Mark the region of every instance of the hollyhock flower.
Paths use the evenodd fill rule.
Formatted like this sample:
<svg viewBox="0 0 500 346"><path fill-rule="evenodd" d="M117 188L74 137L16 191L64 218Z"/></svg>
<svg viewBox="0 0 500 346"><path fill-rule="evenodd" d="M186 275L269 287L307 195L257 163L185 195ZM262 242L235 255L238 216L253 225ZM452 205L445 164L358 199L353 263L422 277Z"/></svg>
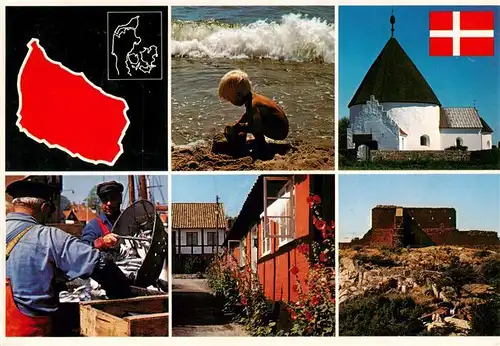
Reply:
<svg viewBox="0 0 500 346"><path fill-rule="evenodd" d="M326 222L322 220L318 219L314 222L314 224L316 228L317 229L322 232L325 230L326 226Z"/></svg>
<svg viewBox="0 0 500 346"><path fill-rule="evenodd" d="M313 319L313 317L311 313L307 311L305 312L305 316L308 321L312 321Z"/></svg>
<svg viewBox="0 0 500 346"><path fill-rule="evenodd" d="M290 271L293 275L297 275L299 272L299 268L297 266L293 266L290 270Z"/></svg>
<svg viewBox="0 0 500 346"><path fill-rule="evenodd" d="M321 262L325 262L327 261L327 257L325 253L321 253L319 257L319 258Z"/></svg>
<svg viewBox="0 0 500 346"><path fill-rule="evenodd" d="M297 247L297 249L298 251L303 254L306 255L309 253L309 245L307 244L302 244Z"/></svg>

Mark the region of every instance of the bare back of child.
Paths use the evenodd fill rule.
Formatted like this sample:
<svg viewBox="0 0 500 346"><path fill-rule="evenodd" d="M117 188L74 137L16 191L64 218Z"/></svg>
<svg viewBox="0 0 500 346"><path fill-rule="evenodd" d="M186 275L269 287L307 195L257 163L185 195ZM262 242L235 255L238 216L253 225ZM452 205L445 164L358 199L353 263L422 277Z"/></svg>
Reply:
<svg viewBox="0 0 500 346"><path fill-rule="evenodd" d="M265 137L277 140L283 140L288 136L289 128L289 124L286 115L276 102L264 96L252 92L251 84L246 73L239 70L235 70L227 73L221 80L219 87L219 97L226 100L237 106L241 106L245 105L246 110L242 117L232 126L227 126L224 133L229 142L233 141L237 138L250 133L254 136L256 142L259 148L263 149L266 145Z"/></svg>

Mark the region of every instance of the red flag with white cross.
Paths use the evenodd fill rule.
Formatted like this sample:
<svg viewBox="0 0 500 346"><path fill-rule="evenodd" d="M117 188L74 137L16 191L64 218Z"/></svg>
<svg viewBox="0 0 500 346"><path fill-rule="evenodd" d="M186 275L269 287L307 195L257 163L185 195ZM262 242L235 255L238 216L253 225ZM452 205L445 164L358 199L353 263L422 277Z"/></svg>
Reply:
<svg viewBox="0 0 500 346"><path fill-rule="evenodd" d="M429 44L429 52L430 56L494 56L494 12L490 11L430 11L429 22L430 35Z"/></svg>

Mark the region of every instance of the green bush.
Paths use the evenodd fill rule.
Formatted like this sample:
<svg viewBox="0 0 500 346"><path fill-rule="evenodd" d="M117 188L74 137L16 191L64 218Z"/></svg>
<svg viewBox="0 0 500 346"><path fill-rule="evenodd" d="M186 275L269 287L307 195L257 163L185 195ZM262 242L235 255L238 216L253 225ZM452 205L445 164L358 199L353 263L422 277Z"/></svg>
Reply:
<svg viewBox="0 0 500 346"><path fill-rule="evenodd" d="M500 258L491 258L482 264L479 269L480 275L482 281L495 287L500 290Z"/></svg>
<svg viewBox="0 0 500 346"><path fill-rule="evenodd" d="M473 307L471 311L472 317L471 326L471 330L469 335L478 336L500 336L500 300L497 296L497 298L486 303L482 304L478 304Z"/></svg>
<svg viewBox="0 0 500 346"><path fill-rule="evenodd" d="M371 264L383 267L392 267L397 265L397 263L392 260L393 259L382 257L384 256L376 255L371 255L369 256L362 254L357 253L354 258L359 261L365 263L371 263Z"/></svg>
<svg viewBox="0 0 500 346"><path fill-rule="evenodd" d="M423 307L417 305L411 297L405 297L392 299L382 295L370 295L362 297L357 297L348 301L343 303L340 307L339 316L339 332L341 336L410 336L419 335L424 332L425 326L419 319L426 311Z"/></svg>

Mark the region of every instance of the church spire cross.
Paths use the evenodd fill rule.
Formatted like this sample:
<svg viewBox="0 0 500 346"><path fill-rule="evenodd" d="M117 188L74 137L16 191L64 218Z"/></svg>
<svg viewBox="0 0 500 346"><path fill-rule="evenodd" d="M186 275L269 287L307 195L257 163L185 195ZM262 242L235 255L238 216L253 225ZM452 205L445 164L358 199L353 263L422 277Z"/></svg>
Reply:
<svg viewBox="0 0 500 346"><path fill-rule="evenodd" d="M396 21L394 14L394 10L392 10L392 13L390 18L391 28L391 37L394 37L394 25Z"/></svg>

